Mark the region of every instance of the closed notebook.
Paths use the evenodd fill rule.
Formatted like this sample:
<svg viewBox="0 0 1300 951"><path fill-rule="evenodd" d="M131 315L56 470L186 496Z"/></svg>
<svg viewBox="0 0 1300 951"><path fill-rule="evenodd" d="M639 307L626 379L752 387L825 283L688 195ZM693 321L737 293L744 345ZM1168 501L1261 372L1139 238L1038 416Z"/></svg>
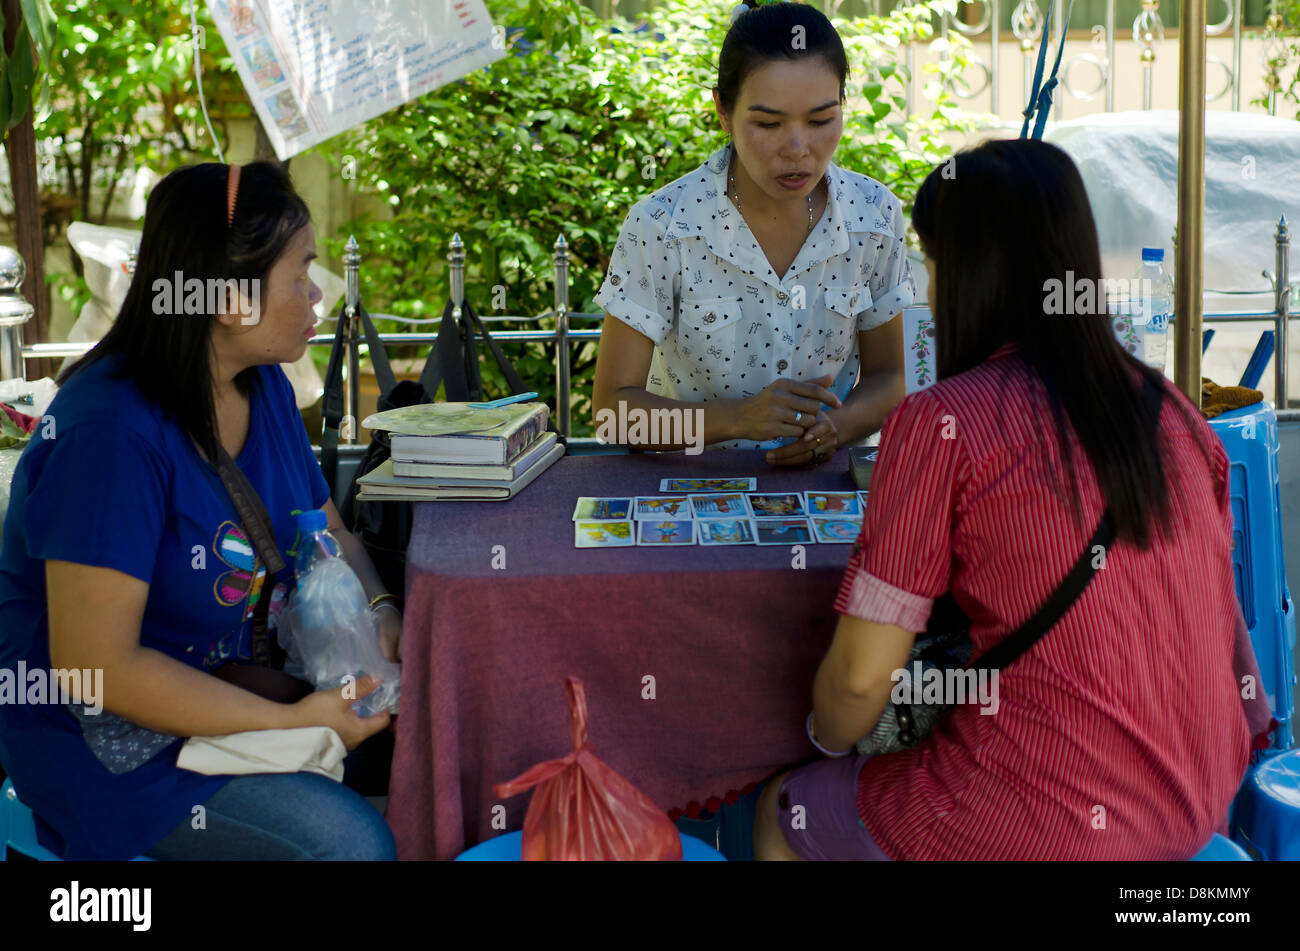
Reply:
<svg viewBox="0 0 1300 951"><path fill-rule="evenodd" d="M556 443L543 457L511 481L491 480L422 479L394 476L392 468L392 460L387 460L371 472L358 478L358 500L397 500L408 501L431 500L502 500L512 498L565 454L565 447Z"/></svg>
<svg viewBox="0 0 1300 951"><path fill-rule="evenodd" d="M530 402L490 408L475 408L466 403L432 403L399 407L366 417L361 423L365 428L390 431L391 436L391 455L395 460L409 462L504 465L537 440L546 429L550 409L544 403Z"/></svg>
<svg viewBox="0 0 1300 951"><path fill-rule="evenodd" d="M438 463L408 462L393 458L393 473L395 477L427 480L434 479L512 481L545 455L556 442L558 436L552 432L547 432L503 466L456 463Z"/></svg>

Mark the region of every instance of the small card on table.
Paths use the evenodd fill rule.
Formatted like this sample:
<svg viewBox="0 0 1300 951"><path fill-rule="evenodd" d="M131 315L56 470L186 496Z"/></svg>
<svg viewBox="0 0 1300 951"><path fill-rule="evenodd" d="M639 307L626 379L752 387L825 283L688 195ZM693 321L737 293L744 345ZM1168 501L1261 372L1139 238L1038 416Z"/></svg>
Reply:
<svg viewBox="0 0 1300 951"><path fill-rule="evenodd" d="M636 498L635 518L639 520L644 519L692 519L692 511L688 497L684 495L664 495L662 496L641 496Z"/></svg>
<svg viewBox="0 0 1300 951"><path fill-rule="evenodd" d="M751 493L747 496L754 515L758 517L794 517L807 515L802 494L797 493Z"/></svg>
<svg viewBox="0 0 1300 951"><path fill-rule="evenodd" d="M667 520L648 519L637 521L637 545L666 546L693 545L695 541L695 521L687 519Z"/></svg>
<svg viewBox="0 0 1300 951"><path fill-rule="evenodd" d="M805 495L808 515L815 516L850 518L860 519L863 514L863 506L861 500L855 491L814 492L809 490Z"/></svg>
<svg viewBox="0 0 1300 951"><path fill-rule="evenodd" d="M706 546L729 545L746 545L755 543L756 533L753 520L749 518L709 518L696 521L699 543Z"/></svg>
<svg viewBox="0 0 1300 951"><path fill-rule="evenodd" d="M857 520L846 518L832 518L815 516L811 519L818 543L850 543L855 542L861 531L862 523Z"/></svg>
<svg viewBox="0 0 1300 951"><path fill-rule="evenodd" d="M757 537L756 545L783 545L806 544L813 541L813 535L807 518L761 518L755 520Z"/></svg>
<svg viewBox="0 0 1300 951"><path fill-rule="evenodd" d="M594 521L605 520L630 520L632 516L633 500L629 497L616 498L602 497L579 497L573 515L573 520L590 520Z"/></svg>
<svg viewBox="0 0 1300 951"><path fill-rule="evenodd" d="M659 491L677 493L742 492L750 492L756 488L756 477L739 477L737 478L677 478L661 480Z"/></svg>
<svg viewBox="0 0 1300 951"><path fill-rule="evenodd" d="M725 518L748 517L751 513L744 494L736 493L693 494L689 496L693 513L695 518Z"/></svg>
<svg viewBox="0 0 1300 951"><path fill-rule="evenodd" d="M630 521L601 521L579 520L574 522L575 532L575 548L635 547L634 523Z"/></svg>

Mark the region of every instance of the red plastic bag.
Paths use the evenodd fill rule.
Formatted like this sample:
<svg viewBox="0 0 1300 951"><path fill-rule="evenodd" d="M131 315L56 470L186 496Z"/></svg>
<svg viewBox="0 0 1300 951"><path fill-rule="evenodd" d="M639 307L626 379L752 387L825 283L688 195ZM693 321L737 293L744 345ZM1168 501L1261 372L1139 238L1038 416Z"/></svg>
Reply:
<svg viewBox="0 0 1300 951"><path fill-rule="evenodd" d="M530 860L682 860L680 836L665 812L597 757L587 743L587 710L583 681L570 675L565 681L574 751L563 758L535 765L513 780L494 786L494 795L506 799L535 786L522 829L522 859Z"/></svg>

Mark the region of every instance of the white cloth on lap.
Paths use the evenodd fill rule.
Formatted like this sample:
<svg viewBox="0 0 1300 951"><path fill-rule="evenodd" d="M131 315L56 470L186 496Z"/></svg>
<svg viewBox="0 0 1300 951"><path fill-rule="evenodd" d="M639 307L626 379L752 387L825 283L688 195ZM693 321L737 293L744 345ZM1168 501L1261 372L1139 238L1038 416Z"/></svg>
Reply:
<svg viewBox="0 0 1300 951"><path fill-rule="evenodd" d="M180 768L208 775L313 772L341 781L344 775L343 760L347 751L340 737L331 727L316 726L299 728L250 731L215 737L191 737L182 746L177 763Z"/></svg>

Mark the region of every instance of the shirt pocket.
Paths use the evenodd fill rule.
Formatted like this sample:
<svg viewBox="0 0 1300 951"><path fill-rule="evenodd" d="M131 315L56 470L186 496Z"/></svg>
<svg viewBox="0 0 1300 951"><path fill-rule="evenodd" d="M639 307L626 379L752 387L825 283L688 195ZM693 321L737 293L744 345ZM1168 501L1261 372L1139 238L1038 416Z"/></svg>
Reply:
<svg viewBox="0 0 1300 951"><path fill-rule="evenodd" d="M866 285L841 286L825 288L825 301L829 315L827 323L824 353L817 355L833 362L842 363L853 350L856 342L857 316L872 307L872 294Z"/></svg>
<svg viewBox="0 0 1300 951"><path fill-rule="evenodd" d="M683 298L680 302L678 318L678 349L681 357L709 368L711 372L723 369L734 357L744 316L741 302L735 298L723 299L701 299L695 300Z"/></svg>

